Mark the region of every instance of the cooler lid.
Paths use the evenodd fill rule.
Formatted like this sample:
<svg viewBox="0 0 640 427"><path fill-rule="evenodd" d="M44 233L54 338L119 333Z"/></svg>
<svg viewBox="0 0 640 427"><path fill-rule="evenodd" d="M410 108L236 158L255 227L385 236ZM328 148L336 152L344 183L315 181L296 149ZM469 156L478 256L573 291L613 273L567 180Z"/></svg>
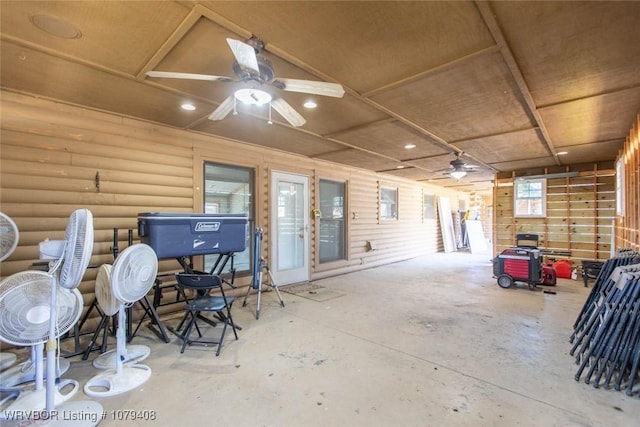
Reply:
<svg viewBox="0 0 640 427"><path fill-rule="evenodd" d="M221 214L199 213L176 213L154 212L148 212L144 213L138 213L138 219L152 218L159 220L168 219L166 220L185 219L233 219L243 219L248 220L248 214L244 213L232 214Z"/></svg>

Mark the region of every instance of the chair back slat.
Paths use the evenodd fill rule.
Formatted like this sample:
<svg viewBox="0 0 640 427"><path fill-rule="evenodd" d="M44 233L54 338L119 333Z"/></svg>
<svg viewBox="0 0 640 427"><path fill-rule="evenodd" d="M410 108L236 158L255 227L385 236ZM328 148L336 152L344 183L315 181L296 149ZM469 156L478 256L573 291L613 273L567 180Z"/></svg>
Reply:
<svg viewBox="0 0 640 427"><path fill-rule="evenodd" d="M201 274L194 274L176 273L176 279L179 285L186 288L198 289L200 290L216 288L221 287L222 283L222 280L219 275Z"/></svg>

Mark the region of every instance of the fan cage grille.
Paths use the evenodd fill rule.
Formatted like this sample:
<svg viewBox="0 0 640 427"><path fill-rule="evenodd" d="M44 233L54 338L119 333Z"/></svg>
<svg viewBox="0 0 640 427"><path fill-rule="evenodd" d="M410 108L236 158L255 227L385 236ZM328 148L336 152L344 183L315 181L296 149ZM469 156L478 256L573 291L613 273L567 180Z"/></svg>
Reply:
<svg viewBox="0 0 640 427"><path fill-rule="evenodd" d="M119 301L126 303L134 303L147 294L153 285L157 274L158 262L157 257L154 251L150 246L140 243L126 248L115 260L111 274L111 284L112 292Z"/></svg>
<svg viewBox="0 0 640 427"><path fill-rule="evenodd" d="M17 246L19 238L19 234L18 227L12 219L5 214L0 212L0 262L3 261L10 256Z"/></svg>
<svg viewBox="0 0 640 427"><path fill-rule="evenodd" d="M94 236L93 229L93 218L91 212L87 209L78 209L72 213L69 219L65 233L65 238L66 244L64 254L64 262L61 269L59 281L61 286L68 289L76 288L80 283L89 263L92 252Z"/></svg>
<svg viewBox="0 0 640 427"><path fill-rule="evenodd" d="M112 266L108 264L101 265L97 274L95 285L95 295L97 300L105 315L111 316L117 313L119 308L118 302L111 290L111 276Z"/></svg>
<svg viewBox="0 0 640 427"><path fill-rule="evenodd" d="M22 346L28 346L46 342L49 338L49 322L51 310L51 294L53 283L53 276L43 272L28 271L15 274L0 282L0 340L13 345ZM77 289L69 290L62 288L56 288L56 334L55 338L67 332L78 320L81 314L83 305L82 295Z"/></svg>

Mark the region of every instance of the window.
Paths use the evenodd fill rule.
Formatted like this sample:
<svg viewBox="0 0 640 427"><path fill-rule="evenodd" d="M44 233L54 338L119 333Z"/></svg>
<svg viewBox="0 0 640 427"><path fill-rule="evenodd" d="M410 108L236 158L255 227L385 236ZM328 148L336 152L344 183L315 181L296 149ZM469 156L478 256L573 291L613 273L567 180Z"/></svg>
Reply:
<svg viewBox="0 0 640 427"><path fill-rule="evenodd" d="M319 184L319 204L321 215L319 219L319 262L324 263L346 259L345 254L345 191L346 183L320 179Z"/></svg>
<svg viewBox="0 0 640 427"><path fill-rule="evenodd" d="M514 183L514 211L516 217L544 217L546 214L546 179L516 179Z"/></svg>
<svg viewBox="0 0 640 427"><path fill-rule="evenodd" d="M423 194L423 219L436 219L435 200L435 196L431 194Z"/></svg>
<svg viewBox="0 0 640 427"><path fill-rule="evenodd" d="M392 220L397 219L397 188L381 187L380 192L380 211L379 216L381 220Z"/></svg>
<svg viewBox="0 0 640 427"><path fill-rule="evenodd" d="M624 195L624 188L625 184L624 175L625 172L623 158L619 158L616 163L616 214L619 216L625 216L624 202L625 204Z"/></svg>
<svg viewBox="0 0 640 427"><path fill-rule="evenodd" d="M251 271L251 238L254 228L254 201L253 197L254 177L254 169L211 163L204 163L204 212L220 214L239 213L247 213L249 217L249 232L247 249L241 253L235 253L233 262L233 266L238 273L247 273ZM216 254L205 255L205 271L209 271L218 257ZM231 269L231 264L226 267Z"/></svg>

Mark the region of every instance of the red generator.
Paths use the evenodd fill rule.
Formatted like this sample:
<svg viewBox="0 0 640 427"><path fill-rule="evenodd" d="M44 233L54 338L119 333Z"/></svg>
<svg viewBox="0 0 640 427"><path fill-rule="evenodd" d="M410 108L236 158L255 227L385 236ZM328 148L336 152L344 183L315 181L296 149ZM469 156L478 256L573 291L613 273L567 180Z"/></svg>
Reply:
<svg viewBox="0 0 640 427"><path fill-rule="evenodd" d="M493 259L493 272L499 286L503 288L509 288L516 282L523 282L527 283L530 289L534 289L536 285L540 284L547 285L556 285L556 273L554 268L550 265L544 265L541 252L538 248L538 236L534 234L518 234L516 237L516 247L506 249ZM530 242L528 245L523 242Z"/></svg>

